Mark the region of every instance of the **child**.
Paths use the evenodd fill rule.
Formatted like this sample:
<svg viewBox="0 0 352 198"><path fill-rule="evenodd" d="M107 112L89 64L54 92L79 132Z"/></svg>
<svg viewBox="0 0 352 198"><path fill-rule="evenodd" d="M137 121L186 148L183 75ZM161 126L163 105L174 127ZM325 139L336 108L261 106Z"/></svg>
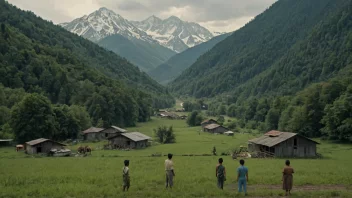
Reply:
<svg viewBox="0 0 352 198"><path fill-rule="evenodd" d="M241 193L242 191L242 186L243 188L245 195L247 195L247 192L246 185L248 181L248 168L244 166L244 162L245 163L243 159L239 161L241 166L237 169L238 175L237 179L238 185L238 192Z"/></svg>
<svg viewBox="0 0 352 198"><path fill-rule="evenodd" d="M219 158L218 162L220 163L216 166L216 170L217 184L218 188L223 189L224 183L225 180L226 182L226 174L225 167L221 164L223 163L223 159L221 158Z"/></svg>
<svg viewBox="0 0 352 198"><path fill-rule="evenodd" d="M129 160L125 160L124 163L125 167L124 165L123 172L123 191L128 191L128 190L130 186L130 182L129 167L128 168L129 164Z"/></svg>
<svg viewBox="0 0 352 198"><path fill-rule="evenodd" d="M285 163L286 165L283 170L282 183L283 181L283 190L287 191L286 192L286 196L291 194L290 191L292 190L293 178L294 169L290 166L290 161L288 160L287 159Z"/></svg>

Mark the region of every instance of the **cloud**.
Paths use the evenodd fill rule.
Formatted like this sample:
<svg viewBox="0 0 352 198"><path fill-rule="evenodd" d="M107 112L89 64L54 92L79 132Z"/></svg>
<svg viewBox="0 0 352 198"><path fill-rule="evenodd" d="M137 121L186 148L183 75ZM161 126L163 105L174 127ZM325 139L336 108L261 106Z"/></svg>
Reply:
<svg viewBox="0 0 352 198"><path fill-rule="evenodd" d="M242 26L254 17L262 12L277 0L7 0L11 3L25 10L30 10L45 19L51 20L56 23L66 22L90 13L102 7L106 7L112 10L130 20L142 20L152 15L155 15L164 18L174 15L186 21L197 22L208 28L218 31L232 31Z"/></svg>

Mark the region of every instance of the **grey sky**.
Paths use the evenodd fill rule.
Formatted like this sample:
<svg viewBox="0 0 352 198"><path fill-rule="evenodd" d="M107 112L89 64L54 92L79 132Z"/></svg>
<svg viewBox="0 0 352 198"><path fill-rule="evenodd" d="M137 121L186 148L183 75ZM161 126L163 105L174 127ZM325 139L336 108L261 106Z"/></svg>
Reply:
<svg viewBox="0 0 352 198"><path fill-rule="evenodd" d="M90 13L102 7L106 7L114 11L129 20L142 20L152 15L158 16L163 19L168 17L174 15L186 21L196 22L214 31L232 31L237 29L242 26L254 17L262 12L277 0L7 0L11 3L22 9L31 11L45 19L50 20L56 23L68 22L74 19Z"/></svg>

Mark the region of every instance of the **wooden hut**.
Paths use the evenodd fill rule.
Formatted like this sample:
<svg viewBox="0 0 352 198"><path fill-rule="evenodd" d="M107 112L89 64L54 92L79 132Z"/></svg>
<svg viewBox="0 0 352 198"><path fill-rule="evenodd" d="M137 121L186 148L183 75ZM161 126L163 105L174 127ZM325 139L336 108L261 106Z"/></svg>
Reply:
<svg viewBox="0 0 352 198"><path fill-rule="evenodd" d="M121 133L109 138L108 138L110 146L115 149L118 148L123 149L130 148L128 149L133 149L144 148L148 146L148 140L150 140L152 138L150 137L138 132L129 132L127 133Z"/></svg>
<svg viewBox="0 0 352 198"><path fill-rule="evenodd" d="M101 132L105 129L101 128L91 127L90 128L85 130L85 131L82 132L84 140L91 140L89 141L96 140L100 140L105 139L105 134L104 134Z"/></svg>
<svg viewBox="0 0 352 198"><path fill-rule="evenodd" d="M201 124L201 127L204 129L205 126L212 124L218 124L218 122L216 120L212 119L206 119L208 120L204 120Z"/></svg>
<svg viewBox="0 0 352 198"><path fill-rule="evenodd" d="M30 154L49 153L51 149L58 149L58 150L62 149L62 148L67 145L48 139L42 138L34 140L27 142L26 141L25 147L26 153L29 154Z"/></svg>
<svg viewBox="0 0 352 198"><path fill-rule="evenodd" d="M315 157L317 154L317 150L316 145L319 143L296 133L275 131L270 131L262 136L251 140L249 140L248 149L251 152L265 152L277 157Z"/></svg>
<svg viewBox="0 0 352 198"><path fill-rule="evenodd" d="M116 136L116 135L121 133L125 133L128 131L126 130L116 126L112 126L110 127L105 129L100 132L104 135L105 140L106 139L108 139L108 138Z"/></svg>
<svg viewBox="0 0 352 198"><path fill-rule="evenodd" d="M230 130L228 129L227 128L217 124L212 124L205 126L203 130L205 132L215 133L224 134L222 133L226 132Z"/></svg>

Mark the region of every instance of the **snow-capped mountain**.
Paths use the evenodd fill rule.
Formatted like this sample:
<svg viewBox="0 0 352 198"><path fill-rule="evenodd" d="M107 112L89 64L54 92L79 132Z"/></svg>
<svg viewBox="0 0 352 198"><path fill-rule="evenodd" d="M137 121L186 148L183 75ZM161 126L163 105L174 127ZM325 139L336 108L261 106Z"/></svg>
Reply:
<svg viewBox="0 0 352 198"><path fill-rule="evenodd" d="M118 34L130 39L135 38L151 43L157 43L176 52L181 52L189 48L209 40L215 36L215 35L205 28L196 23L182 21L182 20L174 16L168 18L163 20L155 16L152 16L142 21L130 21L110 10L104 7L92 13L76 19L70 22L60 24L61 26L70 31L88 39L94 42L98 42L104 38L111 35Z"/></svg>
<svg viewBox="0 0 352 198"><path fill-rule="evenodd" d="M155 16L151 16L145 20L138 22L132 22L135 26L144 31L154 39L158 41L160 44L165 46L177 52L181 52L185 50L190 47L194 46L207 41L214 37L214 36L210 31L196 23L182 21L182 20L174 16L172 16L164 20L161 19Z"/></svg>
<svg viewBox="0 0 352 198"><path fill-rule="evenodd" d="M127 38L135 38L152 43L157 42L153 38L148 35L143 31L136 27L130 22L114 12L104 7L90 14L74 20L72 22L60 24L61 26L70 31L86 38L92 41L96 42L110 35L119 34Z"/></svg>

